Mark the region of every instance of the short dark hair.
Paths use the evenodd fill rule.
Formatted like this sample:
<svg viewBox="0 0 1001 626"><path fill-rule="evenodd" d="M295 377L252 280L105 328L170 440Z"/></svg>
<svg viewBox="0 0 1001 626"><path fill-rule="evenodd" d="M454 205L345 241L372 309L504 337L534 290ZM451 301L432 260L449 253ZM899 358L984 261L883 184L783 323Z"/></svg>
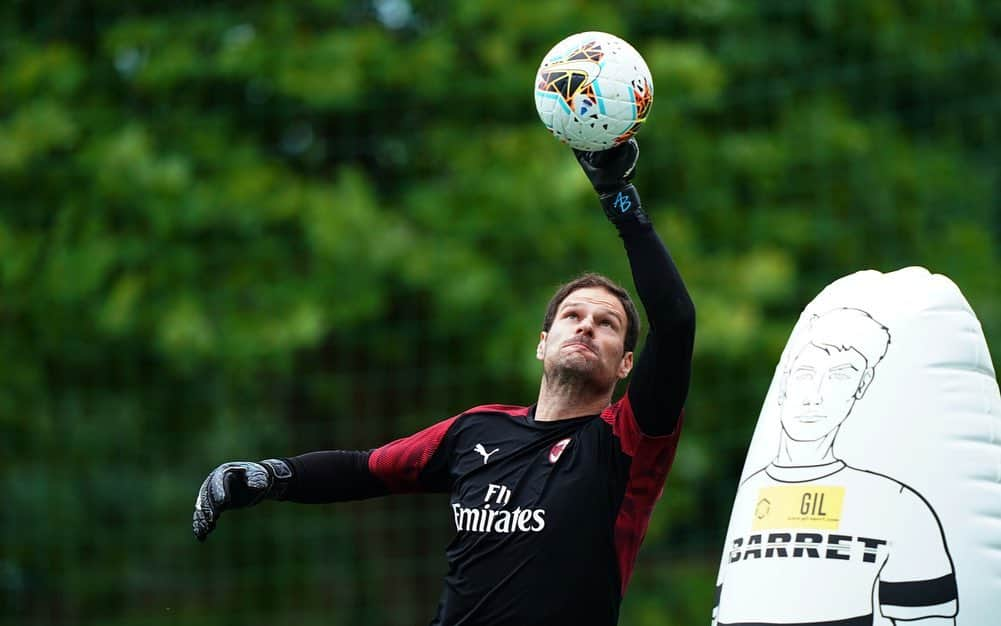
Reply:
<svg viewBox="0 0 1001 626"><path fill-rule="evenodd" d="M641 324L638 312L628 292L610 279L600 274L594 273L585 273L577 278L560 286L549 302L546 311L543 324L543 331L548 332L551 327L560 306L567 297L576 290L587 288L602 288L613 294L618 298L624 309L627 317L626 332L624 343L624 351L629 352L634 351L637 343Z"/></svg>

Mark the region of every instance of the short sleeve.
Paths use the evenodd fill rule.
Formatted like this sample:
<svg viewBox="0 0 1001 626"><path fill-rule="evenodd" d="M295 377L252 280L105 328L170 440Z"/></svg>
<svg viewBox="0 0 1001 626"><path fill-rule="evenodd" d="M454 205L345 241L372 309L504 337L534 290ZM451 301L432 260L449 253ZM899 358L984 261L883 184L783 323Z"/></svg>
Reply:
<svg viewBox="0 0 1001 626"><path fill-rule="evenodd" d="M373 450L368 461L369 469L392 493L425 492L434 492L447 491L449 487L448 465L446 460L448 456L447 435L458 417L453 417L437 423L414 434L391 442Z"/></svg>
<svg viewBox="0 0 1001 626"><path fill-rule="evenodd" d="M898 620L911 620L929 617L954 617L958 610L958 596L954 570L940 523L933 509L919 494L902 485L894 508L896 519L893 544L879 578L879 599L881 612L885 617Z"/></svg>

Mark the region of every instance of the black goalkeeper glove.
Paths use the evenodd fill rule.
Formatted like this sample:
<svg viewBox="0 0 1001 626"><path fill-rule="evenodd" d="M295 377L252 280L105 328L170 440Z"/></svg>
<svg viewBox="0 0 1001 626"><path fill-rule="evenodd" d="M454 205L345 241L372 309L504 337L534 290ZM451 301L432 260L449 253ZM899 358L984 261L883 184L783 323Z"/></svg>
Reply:
<svg viewBox="0 0 1001 626"><path fill-rule="evenodd" d="M632 138L626 142L610 149L596 152L573 151L581 167L599 196L601 204L609 220L617 225L630 221L649 223L649 219L643 211L637 191L630 182L635 172L639 151L636 139Z"/></svg>
<svg viewBox="0 0 1001 626"><path fill-rule="evenodd" d="M203 541L214 528L219 517L223 511L252 506L265 499L282 499L293 475L291 466L285 460L269 459L258 463L250 462L229 462L221 465L211 472L202 484L196 499L192 525L193 532L199 541Z"/></svg>

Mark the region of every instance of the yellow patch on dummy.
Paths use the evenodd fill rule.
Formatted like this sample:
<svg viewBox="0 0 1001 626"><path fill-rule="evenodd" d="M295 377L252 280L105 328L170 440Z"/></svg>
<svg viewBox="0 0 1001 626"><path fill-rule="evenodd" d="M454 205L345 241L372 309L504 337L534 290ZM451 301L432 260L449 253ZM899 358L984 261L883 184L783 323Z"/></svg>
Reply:
<svg viewBox="0 0 1001 626"><path fill-rule="evenodd" d="M753 530L785 529L802 528L825 530L835 530L840 526L843 499L845 491L845 487L810 485L787 485L760 488L752 526Z"/></svg>

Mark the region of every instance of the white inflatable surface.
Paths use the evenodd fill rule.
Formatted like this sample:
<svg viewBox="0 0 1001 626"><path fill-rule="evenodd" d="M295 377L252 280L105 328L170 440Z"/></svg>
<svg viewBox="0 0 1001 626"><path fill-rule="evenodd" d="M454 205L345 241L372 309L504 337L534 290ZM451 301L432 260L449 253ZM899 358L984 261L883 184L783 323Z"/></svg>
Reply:
<svg viewBox="0 0 1001 626"><path fill-rule="evenodd" d="M752 438L728 528L718 580L714 624L820 624L834 626L938 625L981 626L1001 624L1001 397L981 325L954 282L912 266L889 274L866 270L839 279L823 290L804 310L782 354Z"/></svg>

